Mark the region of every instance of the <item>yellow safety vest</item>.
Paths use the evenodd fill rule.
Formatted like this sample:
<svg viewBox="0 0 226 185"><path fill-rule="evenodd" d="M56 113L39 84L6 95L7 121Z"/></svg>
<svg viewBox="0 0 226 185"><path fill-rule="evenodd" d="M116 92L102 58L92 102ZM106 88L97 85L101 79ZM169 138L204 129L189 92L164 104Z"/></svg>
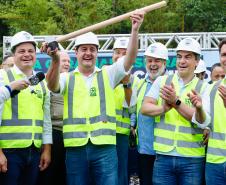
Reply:
<svg viewBox="0 0 226 185"><path fill-rule="evenodd" d="M90 139L92 143L97 145L110 144L116 144L116 126L115 111L114 94L113 90L110 85L107 73L105 69L103 70L94 74L94 78L92 82L92 87L88 90L82 74L77 72L72 72L68 74L66 89L64 96L64 104L63 129L64 143L65 147L84 146L88 141Z"/></svg>
<svg viewBox="0 0 226 185"><path fill-rule="evenodd" d="M154 145L154 150L162 152L169 152L176 148L176 151L180 154L193 157L198 156L205 156L205 149L201 143L203 139L203 131L194 124L188 121L175 110L176 109L172 109L165 114L161 116L156 117L155 121L156 123L154 133L155 138ZM194 77L190 83L186 86L184 92L181 94L180 99L182 102L191 107L192 105L187 95L193 89L200 92L203 82L196 77ZM163 76L162 85L171 83L172 80L177 94L178 96L179 90L179 86L178 79L177 75L171 75L167 76ZM161 97L158 102L159 106L162 102Z"/></svg>
<svg viewBox="0 0 226 185"><path fill-rule="evenodd" d="M114 94L116 110L116 132L120 134L129 135L130 131L130 117L128 108L124 108L123 105L124 100L125 102L125 95L124 88L120 85L118 85L114 90ZM132 87L133 89L139 79L135 76L131 76L130 80L132 84Z"/></svg>
<svg viewBox="0 0 226 185"><path fill-rule="evenodd" d="M120 85L118 85L114 90L115 107L116 109L116 132L120 134L122 134L129 135L130 131L130 120L128 108L124 108L123 105L123 103L125 99L125 95L124 88Z"/></svg>
<svg viewBox="0 0 226 185"><path fill-rule="evenodd" d="M148 83L147 83L145 79L144 79L140 80L140 81L138 85L137 98L137 118L138 120L138 115L140 111L141 106L143 102L144 96L146 89Z"/></svg>
<svg viewBox="0 0 226 185"><path fill-rule="evenodd" d="M222 163L226 162L226 109L224 105L223 101L219 94L218 88L220 84L224 84L223 83L222 79L211 86L210 97L210 104L211 124L211 131L209 140L208 144L207 155L207 162L212 163Z"/></svg>
<svg viewBox="0 0 226 185"><path fill-rule="evenodd" d="M22 148L29 147L33 142L36 147L41 147L42 142L43 124L43 120L44 116L43 107L44 100L46 93L46 84L42 81L37 85L33 87L35 93L31 93L29 88L24 89L17 95L13 98L8 99L4 104L4 107L2 115L2 122L0 128L0 148ZM13 81L21 79L21 76L16 74L14 70L9 70L6 72L2 72L5 84L8 84Z"/></svg>

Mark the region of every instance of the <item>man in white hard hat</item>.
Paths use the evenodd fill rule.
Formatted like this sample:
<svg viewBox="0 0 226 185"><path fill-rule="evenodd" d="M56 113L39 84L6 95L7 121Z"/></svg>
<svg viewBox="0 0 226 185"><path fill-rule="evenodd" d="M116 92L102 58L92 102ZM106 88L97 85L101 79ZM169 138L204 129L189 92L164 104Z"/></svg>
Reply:
<svg viewBox="0 0 226 185"><path fill-rule="evenodd" d="M130 118L129 107L135 105L134 100L136 97L134 93L132 96L132 88L134 85L139 79L130 74L130 71L129 74L124 77L117 86L114 90L115 105L116 111L116 145L118 161L118 185L127 185L128 183L128 154L129 146L128 148L129 143L130 125ZM129 38L125 37L119 37L121 38L117 38L113 46L113 54L112 59L113 63L120 61L119 57L122 57L126 55L129 42Z"/></svg>
<svg viewBox="0 0 226 185"><path fill-rule="evenodd" d="M205 63L201 58L200 61L199 61L197 66L194 72L196 76L197 77L202 80L206 79L205 78L206 73L206 69L207 71Z"/></svg>
<svg viewBox="0 0 226 185"><path fill-rule="evenodd" d="M99 44L98 40L96 35L90 32L86 34L77 37L75 44L76 48L75 51L78 63L78 67L74 71L67 75L59 75L59 58L57 50L51 54L53 60L47 75L48 85L49 89L54 92L61 92L64 96L64 119L63 124L64 145L66 148L66 157L67 183L70 185L77 185L75 184L85 185L89 184L91 175L95 184L110 185L117 185L117 157L115 143L116 145L116 130L115 111L113 90L129 70L134 62L136 57L138 44L138 32L144 16L143 12L138 12L131 15L132 25L132 30L129 47L125 58L112 65L104 67L102 70L95 67ZM46 50L50 54L50 47Z"/></svg>
<svg viewBox="0 0 226 185"><path fill-rule="evenodd" d="M50 105L49 96L49 92L46 85L43 81L38 84L31 87L29 81L26 79L35 74L33 67L36 61L36 43L33 37L29 32L21 31L14 35L11 42L11 48L14 58L15 65L6 71L2 70L0 73L0 82L1 86L4 85L3 95L4 93L3 103L1 100L0 113L1 118L0 135L0 148L3 148L0 152L0 172L2 172L0 179L1 185L12 185L17 184L32 185L36 185L36 181L38 176L39 170L43 170L47 168L50 162L51 158L52 129L51 124L49 107Z"/></svg>
<svg viewBox="0 0 226 185"><path fill-rule="evenodd" d="M142 105L141 112L146 115L155 116L155 122L154 137L155 135L154 148L156 151L156 159L154 164L153 179L153 185L171 185L180 184L187 185L194 184L201 185L203 182L205 159L205 148L202 143L203 141L203 130L197 127L198 126L203 128L210 123L209 108L209 102L202 103L199 93L205 93L206 84L195 76L194 71L200 58L201 50L199 43L195 40L191 38L184 38L178 45L176 50L177 54L177 65L178 74L162 76L163 77L158 77L147 94ZM206 93L204 99L208 96ZM206 111L205 112L203 106L204 106Z"/></svg>
<svg viewBox="0 0 226 185"><path fill-rule="evenodd" d="M209 95L210 99L211 115L212 120L211 121L211 130L208 144L206 160L205 176L206 178L206 185L210 185L215 184L217 185L226 184L226 177L225 173L226 167L226 144L225 140L226 136L226 77L222 78L224 79L219 80L211 85ZM219 46L219 50L221 67L224 69L224 73L226 74L226 38L220 42Z"/></svg>
<svg viewBox="0 0 226 185"><path fill-rule="evenodd" d="M131 118L131 124L133 129L137 131L138 141L138 164L139 168L138 169L139 173L140 185L152 185L152 181L153 167L155 159L155 152L153 147L154 139L154 117L148 116L143 115L140 111L143 100L146 94L150 89L152 85L156 78L164 74L166 70L166 60L168 60L168 51L165 45L161 43L157 42L150 45L146 50L144 54L146 66L146 70L147 72L144 79L140 80L139 84L137 86L137 107L135 120Z"/></svg>

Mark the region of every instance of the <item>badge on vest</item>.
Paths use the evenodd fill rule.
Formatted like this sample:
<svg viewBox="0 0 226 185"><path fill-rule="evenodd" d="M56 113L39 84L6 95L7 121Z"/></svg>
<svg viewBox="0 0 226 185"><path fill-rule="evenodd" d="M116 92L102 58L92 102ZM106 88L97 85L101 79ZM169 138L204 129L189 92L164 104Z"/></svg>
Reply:
<svg viewBox="0 0 226 185"><path fill-rule="evenodd" d="M96 87L91 87L90 90L90 96L97 96L96 93Z"/></svg>

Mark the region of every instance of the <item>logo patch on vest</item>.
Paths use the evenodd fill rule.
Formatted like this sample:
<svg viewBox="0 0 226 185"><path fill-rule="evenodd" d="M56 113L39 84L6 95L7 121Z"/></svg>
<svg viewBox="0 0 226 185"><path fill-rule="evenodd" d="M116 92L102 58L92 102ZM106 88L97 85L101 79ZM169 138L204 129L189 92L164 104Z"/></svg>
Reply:
<svg viewBox="0 0 226 185"><path fill-rule="evenodd" d="M96 87L92 87L91 89L90 87L90 96L97 96L96 93Z"/></svg>
<svg viewBox="0 0 226 185"><path fill-rule="evenodd" d="M41 99L42 97L42 91L40 90L35 90L37 97Z"/></svg>

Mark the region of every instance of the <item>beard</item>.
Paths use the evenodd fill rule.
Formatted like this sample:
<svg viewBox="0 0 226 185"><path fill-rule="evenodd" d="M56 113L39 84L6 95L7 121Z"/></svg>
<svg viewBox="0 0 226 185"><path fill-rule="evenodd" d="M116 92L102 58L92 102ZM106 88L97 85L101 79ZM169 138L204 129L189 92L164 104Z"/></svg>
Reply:
<svg viewBox="0 0 226 185"><path fill-rule="evenodd" d="M162 66L159 70L158 68L158 72L154 74L149 71L151 70L146 68L146 70L151 80L153 80L153 81L158 77L164 74L165 70L165 66L163 64Z"/></svg>

